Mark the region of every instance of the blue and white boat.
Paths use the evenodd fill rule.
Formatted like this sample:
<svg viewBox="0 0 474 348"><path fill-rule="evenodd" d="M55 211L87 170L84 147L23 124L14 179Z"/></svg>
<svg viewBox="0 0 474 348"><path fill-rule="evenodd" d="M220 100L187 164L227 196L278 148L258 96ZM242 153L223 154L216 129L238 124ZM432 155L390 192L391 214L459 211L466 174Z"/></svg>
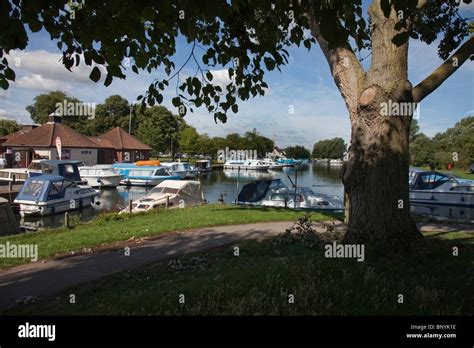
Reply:
<svg viewBox="0 0 474 348"><path fill-rule="evenodd" d="M124 175L120 183L121 185L134 186L155 186L165 180L178 180L182 179L180 175L174 175L170 173L168 169L162 166L137 166L136 164L124 163L119 164L114 164L112 167L117 170L120 175Z"/></svg>
<svg viewBox="0 0 474 348"><path fill-rule="evenodd" d="M91 205L100 192L87 185L82 185L75 181L60 175L48 174L44 174L28 178L21 189L14 202L20 206L20 216L26 216L39 215L39 216L55 214L77 209L81 209Z"/></svg>
<svg viewBox="0 0 474 348"><path fill-rule="evenodd" d="M453 175L445 174L435 171L426 171L414 168L409 171L409 187L410 203L458 207L474 208L474 181L466 179L459 178Z"/></svg>
<svg viewBox="0 0 474 348"><path fill-rule="evenodd" d="M293 159L283 158L281 158L277 160L276 163L281 164L282 164L287 167L294 167L301 164L301 161Z"/></svg>
<svg viewBox="0 0 474 348"><path fill-rule="evenodd" d="M170 174L174 175L178 175L183 179L193 179L197 177L199 173L197 169L193 168L188 162L161 162L161 166L166 167L170 173Z"/></svg>

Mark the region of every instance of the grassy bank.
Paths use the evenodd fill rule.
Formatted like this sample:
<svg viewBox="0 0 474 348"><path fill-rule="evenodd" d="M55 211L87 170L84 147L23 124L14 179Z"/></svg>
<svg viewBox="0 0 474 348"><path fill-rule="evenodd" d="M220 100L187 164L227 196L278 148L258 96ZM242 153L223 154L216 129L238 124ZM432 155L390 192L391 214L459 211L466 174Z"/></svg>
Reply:
<svg viewBox="0 0 474 348"><path fill-rule="evenodd" d="M262 208L248 208L230 205L206 205L192 208L165 210L141 214L107 214L100 216L92 222L79 225L73 229L60 229L26 233L12 236L0 237L0 244L12 243L17 244L31 244L38 245L39 258L43 259L70 252L126 240L134 237L136 238L154 236L167 232L213 226L272 221L293 221L305 213L289 210ZM0 258L0 269L29 262L27 259L7 258ZM315 220L328 220L333 219L335 215L318 213L314 213L311 217Z"/></svg>
<svg viewBox="0 0 474 348"><path fill-rule="evenodd" d="M437 170L443 173L450 174L452 174L461 178L467 179L474 180L474 174L470 173L469 169L461 170L463 169L454 169L450 171L448 170ZM427 167L416 167L425 170L430 170L430 168L426 166Z"/></svg>
<svg viewBox="0 0 474 348"><path fill-rule="evenodd" d="M106 277L98 281L84 284L33 304L17 306L7 314L34 314L177 315L342 315L382 315L395 314L442 315L472 314L474 310L474 298L471 293L474 283L474 245L464 243L474 239L474 234L458 233L438 233L426 238L425 247L411 257L397 258L367 256L365 262L357 262L353 259L331 259L325 257L323 245L312 247L280 237L268 240L240 243L240 256L234 256L231 246L204 253L193 254ZM73 292L79 300L76 304L69 304L68 299ZM453 245L459 247L459 256L452 256ZM184 294L185 304L179 303L179 294ZM404 303L398 303L400 293L404 296ZM289 294L294 295L294 303L289 303Z"/></svg>

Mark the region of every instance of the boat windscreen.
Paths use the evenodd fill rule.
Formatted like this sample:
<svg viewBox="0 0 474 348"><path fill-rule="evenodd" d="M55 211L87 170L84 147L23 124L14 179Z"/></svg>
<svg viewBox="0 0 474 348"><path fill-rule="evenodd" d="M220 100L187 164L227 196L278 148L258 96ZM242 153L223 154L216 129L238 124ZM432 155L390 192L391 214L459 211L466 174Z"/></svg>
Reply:
<svg viewBox="0 0 474 348"><path fill-rule="evenodd" d="M265 197L272 182L270 179L265 181L257 181L244 185L241 191L238 196L238 202L257 202L261 200Z"/></svg>
<svg viewBox="0 0 474 348"><path fill-rule="evenodd" d="M151 193L155 193L172 194L177 194L179 191L180 190L176 188L164 187L156 187L151 190Z"/></svg>
<svg viewBox="0 0 474 348"><path fill-rule="evenodd" d="M41 195L43 191L44 187L48 186L47 185L47 182L38 180L31 180L26 182L21 194L22 196L29 197L39 198Z"/></svg>

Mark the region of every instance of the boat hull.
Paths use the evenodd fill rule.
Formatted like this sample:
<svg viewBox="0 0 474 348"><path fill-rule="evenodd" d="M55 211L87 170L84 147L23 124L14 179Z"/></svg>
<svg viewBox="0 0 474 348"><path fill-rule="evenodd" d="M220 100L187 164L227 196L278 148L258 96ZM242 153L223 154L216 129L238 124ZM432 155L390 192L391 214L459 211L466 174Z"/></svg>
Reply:
<svg viewBox="0 0 474 348"><path fill-rule="evenodd" d="M462 207L469 208L474 208L474 192L440 192L434 191L414 190L410 190L409 194L410 198L410 203L421 204L426 204L444 206Z"/></svg>
<svg viewBox="0 0 474 348"><path fill-rule="evenodd" d="M23 201L18 202L20 206L20 216L24 217L29 216L41 216L52 215L85 208L91 206L94 202L96 196L98 196L98 193L91 195L73 199L56 200L51 202L38 202L40 203ZM72 202L74 199L74 205Z"/></svg>
<svg viewBox="0 0 474 348"><path fill-rule="evenodd" d="M118 175L114 176L112 176L100 177L95 176L87 177L81 176L82 179L86 180L89 186L94 187L117 187L120 183L123 177L124 176Z"/></svg>

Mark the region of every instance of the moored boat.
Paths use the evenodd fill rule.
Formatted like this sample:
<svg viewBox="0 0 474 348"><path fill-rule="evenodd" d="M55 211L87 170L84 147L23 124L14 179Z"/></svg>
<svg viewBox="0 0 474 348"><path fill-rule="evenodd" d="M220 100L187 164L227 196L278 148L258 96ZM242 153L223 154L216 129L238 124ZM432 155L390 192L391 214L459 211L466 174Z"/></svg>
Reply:
<svg viewBox="0 0 474 348"><path fill-rule="evenodd" d="M135 212L146 211L163 207L174 208L183 208L207 203L201 189L201 185L199 181L189 180L168 180L162 182L156 186L146 195L132 202L131 212ZM121 212L129 212L129 209L125 209Z"/></svg>
<svg viewBox="0 0 474 348"><path fill-rule="evenodd" d="M199 173L202 173L211 172L213 168L212 169L212 164L211 160L207 160L209 159L205 160L199 160L195 162L195 169L198 170Z"/></svg>
<svg viewBox="0 0 474 348"><path fill-rule="evenodd" d="M198 170L194 168L187 162L162 162L161 165L169 170L169 172L173 175L178 175L183 179L191 179L196 178L198 174Z"/></svg>
<svg viewBox="0 0 474 348"><path fill-rule="evenodd" d="M262 180L249 183L243 186L237 198L237 204L242 205L248 205L297 209L320 210L340 211L344 209L343 203L340 198L320 193L316 193L307 187L288 188L279 178L272 180Z"/></svg>
<svg viewBox="0 0 474 348"><path fill-rule="evenodd" d="M110 165L96 165L94 166L87 166L79 167L79 173L82 179L86 181L91 187L117 187L122 179L124 175L119 174L117 170Z"/></svg>
<svg viewBox="0 0 474 348"><path fill-rule="evenodd" d="M474 208L474 181L460 178L435 171L425 171L413 168L409 173L409 194L411 203L419 204L440 205L459 207Z"/></svg>
<svg viewBox="0 0 474 348"><path fill-rule="evenodd" d="M269 169L269 165L260 160L230 160L225 163L223 167L225 168L223 169L252 170L265 170Z"/></svg>
<svg viewBox="0 0 474 348"><path fill-rule="evenodd" d="M165 167L159 166L137 166L134 164L114 164L112 167L117 170L119 174L124 175L120 183L120 184L130 186L155 186L165 180L180 180L182 176L176 175L172 175Z"/></svg>
<svg viewBox="0 0 474 348"><path fill-rule="evenodd" d="M82 185L73 180L57 175L49 174L45 174L28 178L25 182L14 202L20 206L20 215L23 216L37 215L41 216L54 214L77 209L81 209L91 205L100 192L87 185Z"/></svg>

